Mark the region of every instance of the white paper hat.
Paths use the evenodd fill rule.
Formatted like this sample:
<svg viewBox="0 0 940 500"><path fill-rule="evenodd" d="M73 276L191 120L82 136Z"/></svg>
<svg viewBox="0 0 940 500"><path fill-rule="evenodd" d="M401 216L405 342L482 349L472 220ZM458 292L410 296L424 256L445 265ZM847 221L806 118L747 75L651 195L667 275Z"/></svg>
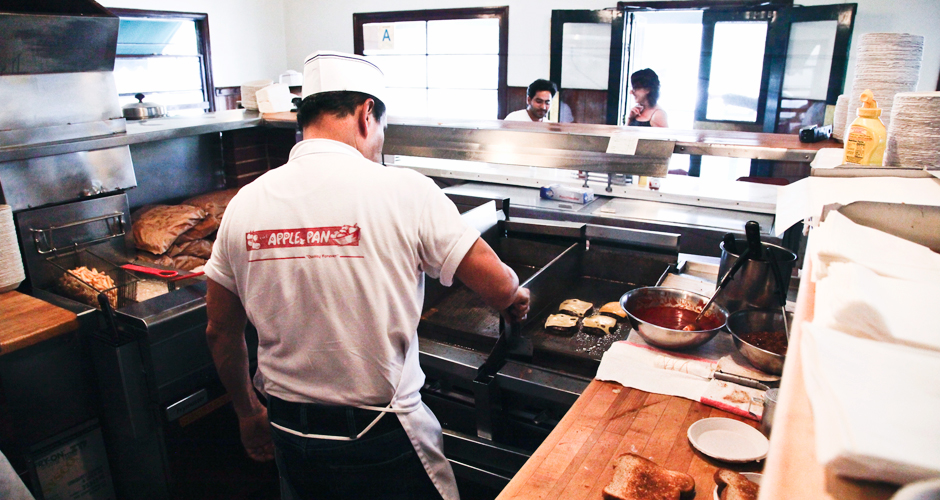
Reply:
<svg viewBox="0 0 940 500"><path fill-rule="evenodd" d="M384 73L372 62L358 55L329 51L317 51L306 58L304 65L304 77L302 91L302 97L306 97L312 94L335 91L354 91L366 93L386 103L385 96L386 91Z"/></svg>

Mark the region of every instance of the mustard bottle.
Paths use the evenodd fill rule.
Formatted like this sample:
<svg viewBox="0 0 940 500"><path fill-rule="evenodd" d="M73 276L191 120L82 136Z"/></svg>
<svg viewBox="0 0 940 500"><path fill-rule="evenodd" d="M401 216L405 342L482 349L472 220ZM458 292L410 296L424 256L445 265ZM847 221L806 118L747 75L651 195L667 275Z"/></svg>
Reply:
<svg viewBox="0 0 940 500"><path fill-rule="evenodd" d="M851 124L845 134L844 155L844 163L882 166L886 142L886 129L880 118L882 111L877 105L871 90L866 89L860 96L862 106L857 109L857 117Z"/></svg>

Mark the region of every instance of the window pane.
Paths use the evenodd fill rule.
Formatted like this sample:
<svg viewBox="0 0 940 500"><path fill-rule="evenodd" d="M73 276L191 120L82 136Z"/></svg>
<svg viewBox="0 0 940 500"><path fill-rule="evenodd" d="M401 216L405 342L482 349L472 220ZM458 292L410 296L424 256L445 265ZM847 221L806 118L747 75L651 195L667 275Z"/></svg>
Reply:
<svg viewBox="0 0 940 500"><path fill-rule="evenodd" d="M471 90L429 89L428 94L428 100L429 116L443 118L470 119L496 119L498 110L497 90Z"/></svg>
<svg viewBox="0 0 940 500"><path fill-rule="evenodd" d="M465 19L429 21L427 29L428 54L499 54L499 20L495 18L487 19Z"/></svg>
<svg viewBox="0 0 940 500"><path fill-rule="evenodd" d="M609 63L609 55L611 39L611 25L604 23L563 23L562 57L562 75L560 85L565 88L608 90Z"/></svg>
<svg viewBox="0 0 940 500"><path fill-rule="evenodd" d="M146 93L159 91L202 90L201 67L200 58L189 56L183 57L171 56L138 57L118 57L115 62L114 77L118 93L124 95L132 95L139 92Z"/></svg>
<svg viewBox="0 0 940 500"><path fill-rule="evenodd" d="M387 112L390 116L401 117L424 117L428 116L428 93L427 89L395 88L387 88Z"/></svg>
<svg viewBox="0 0 940 500"><path fill-rule="evenodd" d="M762 72L765 43L768 25L766 21L750 22L717 22L715 28L709 82L706 118L710 120L722 120L748 122L756 122Z"/></svg>
<svg viewBox="0 0 940 500"><path fill-rule="evenodd" d="M828 87L837 27L837 20L805 22L791 24L785 73L781 95L785 98L799 98L817 100L826 100L828 92Z"/></svg>
<svg viewBox="0 0 940 500"><path fill-rule="evenodd" d="M655 12L638 12L634 14L634 39L630 61L630 72L645 68L652 68L657 74L662 84L658 105L667 112L670 128L693 129L698 90L703 11L670 10ZM630 110L635 104L635 98L628 93L625 109ZM688 159L682 169L688 170Z"/></svg>
<svg viewBox="0 0 940 500"><path fill-rule="evenodd" d="M386 78L386 87L418 87L423 88L427 87L427 63L425 55L373 55L366 58L375 63L383 72Z"/></svg>
<svg viewBox="0 0 940 500"><path fill-rule="evenodd" d="M144 19L120 19L117 54L122 55L198 55L198 51L195 22L191 21Z"/></svg>
<svg viewBox="0 0 940 500"><path fill-rule="evenodd" d="M383 23L363 24L363 39L364 55L387 54L426 54L426 21L411 21L407 22Z"/></svg>
<svg viewBox="0 0 940 500"><path fill-rule="evenodd" d="M498 87L498 75L499 59L497 55L440 55L436 56L428 56L428 88L458 88L495 89Z"/></svg>

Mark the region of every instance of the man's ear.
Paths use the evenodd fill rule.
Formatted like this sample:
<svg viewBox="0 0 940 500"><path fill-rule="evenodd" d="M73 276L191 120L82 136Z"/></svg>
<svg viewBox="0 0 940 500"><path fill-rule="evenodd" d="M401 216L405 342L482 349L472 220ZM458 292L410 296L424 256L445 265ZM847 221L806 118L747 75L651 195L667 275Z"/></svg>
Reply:
<svg viewBox="0 0 940 500"><path fill-rule="evenodd" d="M359 108L359 114L357 122L360 134L364 137L369 135L371 122L374 120L373 112L375 105L374 99L368 98Z"/></svg>

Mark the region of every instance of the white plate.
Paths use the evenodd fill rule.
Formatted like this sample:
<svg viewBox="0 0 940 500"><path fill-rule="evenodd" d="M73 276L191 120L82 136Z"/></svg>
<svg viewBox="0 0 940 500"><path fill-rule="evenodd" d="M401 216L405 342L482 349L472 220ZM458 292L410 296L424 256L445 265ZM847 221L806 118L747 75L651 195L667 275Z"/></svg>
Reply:
<svg viewBox="0 0 940 500"><path fill-rule="evenodd" d="M743 471L742 475L746 477L750 481L760 485L762 476L762 473L744 472ZM720 500L719 491L719 487L720 486L716 485L713 491L714 500Z"/></svg>
<svg viewBox="0 0 940 500"><path fill-rule="evenodd" d="M760 460L766 457L769 446L769 442L760 431L742 422L726 418L708 418L697 421L688 428L687 436L694 448L713 458L729 462L746 462Z"/></svg>

